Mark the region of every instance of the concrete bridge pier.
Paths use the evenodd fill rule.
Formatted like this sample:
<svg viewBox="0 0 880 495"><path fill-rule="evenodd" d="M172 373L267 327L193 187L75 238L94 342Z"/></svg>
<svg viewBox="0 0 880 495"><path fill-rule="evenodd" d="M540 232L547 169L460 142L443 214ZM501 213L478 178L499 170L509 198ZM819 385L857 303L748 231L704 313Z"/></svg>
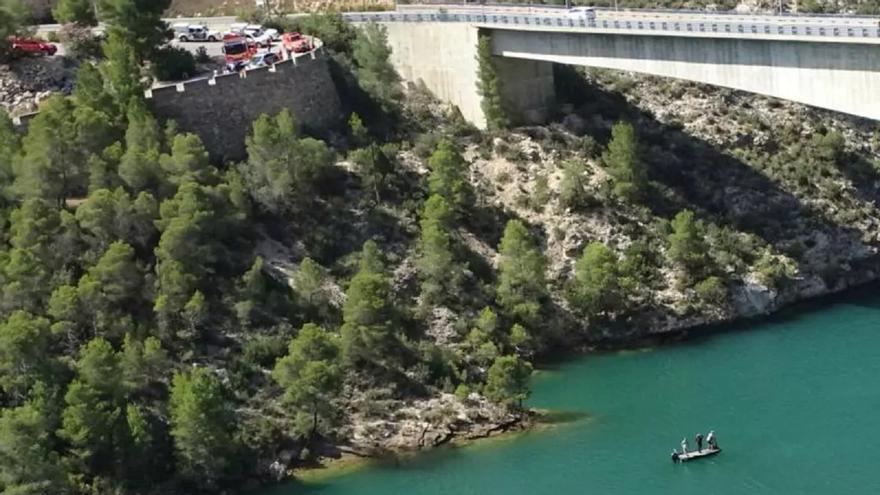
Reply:
<svg viewBox="0 0 880 495"><path fill-rule="evenodd" d="M422 84L439 99L457 106L466 120L480 128L486 128L486 119L481 107L482 100L477 90L478 71L477 50L480 29L473 24L447 22L419 23L384 23L388 33L388 41L392 51L391 62L402 78L409 83ZM502 98L511 118L516 123L535 124L545 122L555 101L555 95L552 62L500 57L496 56L494 60L501 84Z"/></svg>
<svg viewBox="0 0 880 495"><path fill-rule="evenodd" d="M547 122L556 100L553 63L500 57L495 56L494 63L498 76L501 82L501 94L502 100L511 120L516 124L542 124Z"/></svg>

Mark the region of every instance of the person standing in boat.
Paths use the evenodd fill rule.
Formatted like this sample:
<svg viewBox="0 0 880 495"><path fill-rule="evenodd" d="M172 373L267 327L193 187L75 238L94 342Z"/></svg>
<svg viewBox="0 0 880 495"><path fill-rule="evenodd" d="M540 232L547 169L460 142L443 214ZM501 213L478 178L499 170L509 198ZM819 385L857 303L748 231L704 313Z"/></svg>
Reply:
<svg viewBox="0 0 880 495"><path fill-rule="evenodd" d="M697 452L701 452L702 450L703 440L703 436L702 434L698 432L695 436L695 442L696 444Z"/></svg>
<svg viewBox="0 0 880 495"><path fill-rule="evenodd" d="M683 438L681 442L681 448L682 450L681 455L686 455L687 453L687 439L685 438Z"/></svg>
<svg viewBox="0 0 880 495"><path fill-rule="evenodd" d="M708 433L707 438L707 443L709 448L713 450L717 450L718 449L717 445L717 441L715 435L714 430L713 430Z"/></svg>

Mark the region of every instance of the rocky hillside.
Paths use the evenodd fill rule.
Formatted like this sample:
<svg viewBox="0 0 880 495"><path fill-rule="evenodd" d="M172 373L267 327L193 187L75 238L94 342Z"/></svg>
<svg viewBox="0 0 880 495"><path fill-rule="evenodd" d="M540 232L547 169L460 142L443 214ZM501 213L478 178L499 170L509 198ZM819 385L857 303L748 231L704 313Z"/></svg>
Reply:
<svg viewBox="0 0 880 495"><path fill-rule="evenodd" d="M474 177L491 204L527 220L544 239L562 322L589 340L604 337L635 336L768 312L793 300L834 291L875 278L880 217L877 206L880 141L874 138L875 123L790 103L724 89L671 80L595 71L571 91L575 100L563 107L559 122L548 127L521 129L494 139L491 149L472 147ZM595 325L568 312L564 294L576 261L588 242L604 242L624 258L629 250L639 251L647 277L629 296L627 316ZM599 152L615 121L632 121L638 133L652 186L647 198L635 205L613 199L608 193L608 173ZM669 260L669 221L682 209L693 210L703 224L701 229L717 276L728 284L726 298L705 297L697 280L684 281ZM565 207L561 201L566 159L586 159L587 206L577 208Z"/></svg>

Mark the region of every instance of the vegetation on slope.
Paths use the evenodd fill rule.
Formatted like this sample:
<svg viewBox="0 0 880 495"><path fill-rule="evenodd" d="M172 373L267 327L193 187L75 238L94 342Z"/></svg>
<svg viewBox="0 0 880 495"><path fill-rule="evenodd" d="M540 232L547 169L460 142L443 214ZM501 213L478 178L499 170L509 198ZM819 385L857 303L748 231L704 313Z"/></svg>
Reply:
<svg viewBox="0 0 880 495"><path fill-rule="evenodd" d="M418 425L453 424L488 398L497 408L517 412L528 395L529 361L557 347L619 339L766 311L787 301L869 279L877 247L877 150L865 123L766 99L676 82L558 68L559 120L550 126L478 132L415 86L403 100L379 26L356 31L337 16L313 16L294 21L320 36L334 52L334 77L351 111L347 136L330 144L303 133L294 115L284 111L254 121L242 163L211 163L198 137L157 122L140 97L138 62L150 55L119 19L110 29L121 31L99 65L84 64L73 96L51 98L21 138L6 117L0 123L0 166L3 238L0 253L0 489L20 493L191 493L227 489L252 477L269 477L268 467L285 452L306 463L344 442L388 447L390 423L404 423L419 405L441 397L441 406L417 412ZM137 31L154 34L155 11ZM483 64L483 81L492 81L491 64Z"/></svg>

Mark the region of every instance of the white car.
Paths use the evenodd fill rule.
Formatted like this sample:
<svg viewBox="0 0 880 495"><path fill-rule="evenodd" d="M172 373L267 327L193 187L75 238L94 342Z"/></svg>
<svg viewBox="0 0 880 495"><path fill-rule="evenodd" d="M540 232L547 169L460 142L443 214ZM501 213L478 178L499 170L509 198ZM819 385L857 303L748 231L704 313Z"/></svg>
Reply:
<svg viewBox="0 0 880 495"><path fill-rule="evenodd" d="M270 46L272 42L278 39L279 35L278 31L274 29L264 29L261 25L241 23L237 23L230 25L230 32L248 37L250 39L260 47L263 48Z"/></svg>
<svg viewBox="0 0 880 495"><path fill-rule="evenodd" d="M182 42L201 41L215 42L221 40L222 36L220 32L208 29L207 26L195 24L177 23L172 26L175 34L175 38Z"/></svg>
<svg viewBox="0 0 880 495"><path fill-rule="evenodd" d="M580 21L581 20L591 23L595 22L596 18L596 12L595 8L591 7L576 7L568 10L567 15L569 19Z"/></svg>
<svg viewBox="0 0 880 495"><path fill-rule="evenodd" d="M251 69L255 68L264 67L280 62L280 58L277 53L266 51L254 55L251 59L247 66L247 69Z"/></svg>

